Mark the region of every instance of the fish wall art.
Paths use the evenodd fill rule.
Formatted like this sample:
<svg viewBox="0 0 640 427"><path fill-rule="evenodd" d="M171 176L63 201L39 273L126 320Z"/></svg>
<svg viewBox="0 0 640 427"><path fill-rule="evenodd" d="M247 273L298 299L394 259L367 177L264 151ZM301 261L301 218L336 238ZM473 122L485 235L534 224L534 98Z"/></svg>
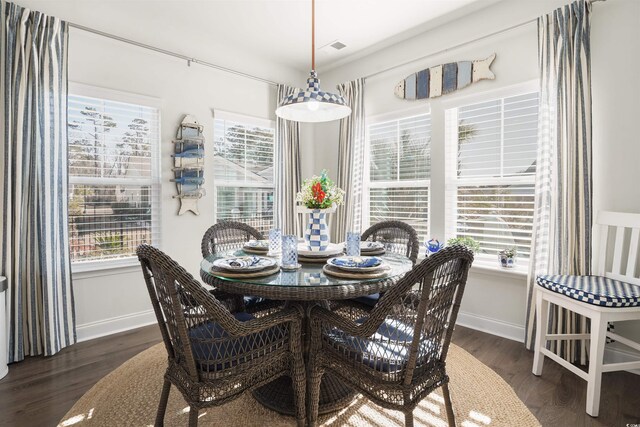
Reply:
<svg viewBox="0 0 640 427"><path fill-rule="evenodd" d="M177 184L178 195L173 197L180 199L180 208L178 214L181 215L189 211L199 216L198 204L198 200L205 195L205 189L202 187L204 183L204 144L203 127L194 116L186 115L178 128L177 137L173 140L175 151L172 156L174 159L174 178L171 180Z"/></svg>
<svg viewBox="0 0 640 427"><path fill-rule="evenodd" d="M407 77L398 83L394 90L396 96L402 99L410 100L434 98L450 93L463 88L481 80L491 80L495 79L495 74L489 69L496 56L495 52L487 58L483 60L471 61L462 61L444 64L422 70Z"/></svg>

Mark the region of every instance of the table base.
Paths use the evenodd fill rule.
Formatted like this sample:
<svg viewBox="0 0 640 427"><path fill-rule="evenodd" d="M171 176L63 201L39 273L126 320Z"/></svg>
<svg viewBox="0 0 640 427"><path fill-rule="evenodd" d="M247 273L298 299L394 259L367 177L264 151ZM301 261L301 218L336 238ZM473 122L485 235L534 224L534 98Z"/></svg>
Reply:
<svg viewBox="0 0 640 427"><path fill-rule="evenodd" d="M295 416L295 409L292 384L291 379L287 376L283 376L253 391L253 395L256 400L266 407L282 414ZM355 398L356 393L336 377L327 373L323 375L320 390L320 395L319 414L321 415L333 412L344 408Z"/></svg>

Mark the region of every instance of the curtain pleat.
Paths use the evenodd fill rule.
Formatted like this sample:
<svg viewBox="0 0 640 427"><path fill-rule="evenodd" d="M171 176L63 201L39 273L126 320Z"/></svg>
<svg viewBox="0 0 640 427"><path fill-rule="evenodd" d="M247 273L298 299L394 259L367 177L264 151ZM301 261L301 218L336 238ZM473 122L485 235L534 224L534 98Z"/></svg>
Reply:
<svg viewBox="0 0 640 427"><path fill-rule="evenodd" d="M276 122L275 139L276 143L275 150L275 198L276 214L274 220L275 226L282 229L283 234L293 234L302 237L302 218L296 211L296 195L301 186L300 153L299 143L300 135L299 123L277 117ZM288 96L297 92L296 89L279 83L277 89L277 106Z"/></svg>
<svg viewBox="0 0 640 427"><path fill-rule="evenodd" d="M344 206L339 207L335 214L335 218L332 222L332 241L339 242L344 241L347 231L360 231L361 225L362 207L363 171L364 164L365 122L364 91L365 79L360 78L355 80L338 85L338 90L352 110L351 114L340 121L340 128L338 152L338 172L336 180L336 184L345 191Z"/></svg>
<svg viewBox="0 0 640 427"><path fill-rule="evenodd" d="M590 275L591 271L592 187L592 155L590 53L590 5L583 0L579 0L538 18L538 43L540 74L539 144L537 162L534 229L529 273L526 334L526 346L531 350L535 335L535 278L540 274ZM549 325L553 333L586 333L587 323L580 315L552 306ZM586 363L587 356L584 341L579 344L569 341L552 342L550 348L568 361Z"/></svg>
<svg viewBox="0 0 640 427"><path fill-rule="evenodd" d="M7 312L9 331L9 362L21 361L27 355L51 355L76 341L74 304L69 254L67 196L67 56L68 34L67 24L61 20L2 1L0 41L1 46L0 87L4 97L0 113L2 141L0 155L3 163L0 204L3 220L0 248L1 274L8 279Z"/></svg>

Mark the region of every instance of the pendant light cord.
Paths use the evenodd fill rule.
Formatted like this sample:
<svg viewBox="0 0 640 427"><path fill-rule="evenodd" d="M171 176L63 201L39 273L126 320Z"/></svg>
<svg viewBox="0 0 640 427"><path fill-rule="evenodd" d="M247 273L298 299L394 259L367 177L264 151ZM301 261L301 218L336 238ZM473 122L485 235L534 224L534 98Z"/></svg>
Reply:
<svg viewBox="0 0 640 427"><path fill-rule="evenodd" d="M312 65L311 69L315 71L315 0L312 0L312 27L311 25L312 33Z"/></svg>

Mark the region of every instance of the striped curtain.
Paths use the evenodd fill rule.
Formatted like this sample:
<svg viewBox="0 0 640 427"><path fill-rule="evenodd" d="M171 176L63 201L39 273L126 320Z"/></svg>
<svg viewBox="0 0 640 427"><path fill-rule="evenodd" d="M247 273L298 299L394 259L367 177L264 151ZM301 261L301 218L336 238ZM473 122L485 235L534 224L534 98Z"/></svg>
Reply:
<svg viewBox="0 0 640 427"><path fill-rule="evenodd" d="M76 341L74 305L70 269L67 200L67 57L68 31L67 24L55 18L2 1L0 6L2 18L0 40L0 83L3 100L0 107L0 128L2 136L0 155L3 166L0 176L2 193L0 208L3 217L0 247L1 274L8 278L9 362L16 362L29 355L51 355Z"/></svg>
<svg viewBox="0 0 640 427"><path fill-rule="evenodd" d="M338 208L335 214L335 218L332 222L332 240L339 242L344 240L347 231L360 231L362 212L362 198L365 136L366 135L365 122L364 92L365 82L364 77L338 85L339 92L345 99L352 111L350 115L340 121L340 128L338 154L338 172L336 180L336 184L345 191L344 206Z"/></svg>
<svg viewBox="0 0 640 427"><path fill-rule="evenodd" d="M590 49L590 6L585 0L580 0L538 18L538 34L540 77L539 145L537 163L534 232L532 245L528 288L526 346L531 350L535 335L535 277L540 274L590 275L591 271L592 188L592 151ZM587 320L574 313L552 307L550 319L552 333L583 333L587 331ZM550 344L550 349L569 361L586 364L587 356L584 341L557 341Z"/></svg>
<svg viewBox="0 0 640 427"><path fill-rule="evenodd" d="M276 215L274 219L275 226L282 229L283 234L292 234L302 237L302 216L295 211L296 201L296 195L301 186L300 153L299 142L300 136L299 123L277 117L275 133L275 189L275 203ZM277 84L277 106L290 94L297 93L296 89L283 84Z"/></svg>

